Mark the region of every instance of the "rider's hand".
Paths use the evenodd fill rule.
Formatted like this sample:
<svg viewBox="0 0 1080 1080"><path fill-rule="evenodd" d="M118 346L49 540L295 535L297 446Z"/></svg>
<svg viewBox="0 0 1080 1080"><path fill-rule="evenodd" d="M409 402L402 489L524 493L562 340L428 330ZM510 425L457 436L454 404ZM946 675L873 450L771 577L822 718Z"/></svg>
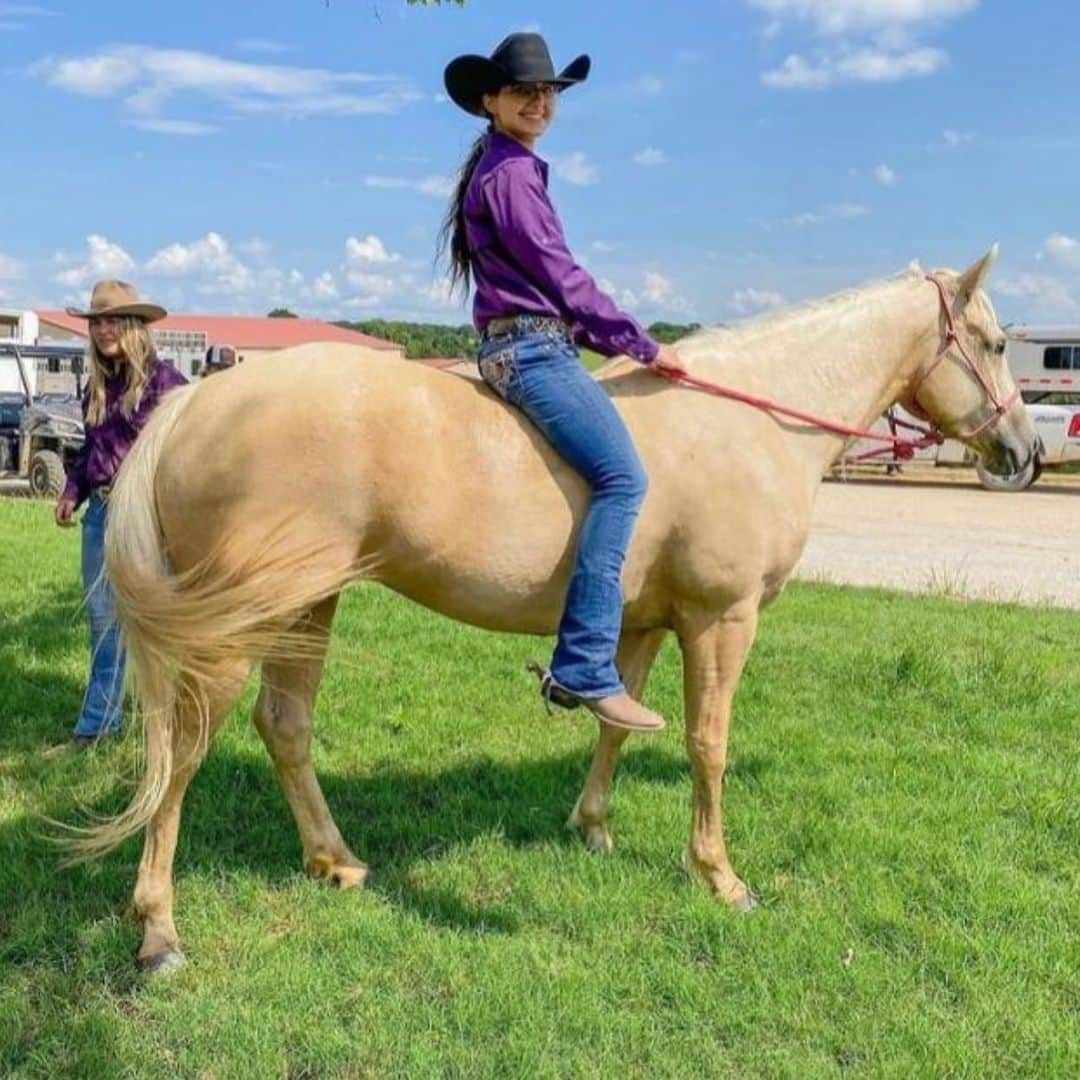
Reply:
<svg viewBox="0 0 1080 1080"><path fill-rule="evenodd" d="M662 372L684 372L686 368L674 346L661 344L657 355L649 366Z"/></svg>
<svg viewBox="0 0 1080 1080"><path fill-rule="evenodd" d="M56 504L54 512L55 520L57 525L63 527L70 527L74 525L75 500L70 497L61 496Z"/></svg>

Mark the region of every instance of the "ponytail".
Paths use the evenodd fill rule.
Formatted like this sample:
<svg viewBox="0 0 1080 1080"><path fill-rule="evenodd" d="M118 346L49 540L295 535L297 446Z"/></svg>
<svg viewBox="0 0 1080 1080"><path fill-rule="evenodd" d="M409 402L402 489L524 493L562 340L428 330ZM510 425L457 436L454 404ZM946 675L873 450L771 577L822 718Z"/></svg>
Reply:
<svg viewBox="0 0 1080 1080"><path fill-rule="evenodd" d="M469 292L471 271L470 264L470 254L465 225L464 202L470 181L478 163L486 148L489 135L494 128L493 123L489 122L487 129L475 140L460 170L456 187L451 198L439 235L437 250L437 262L445 256L448 260L451 292L461 285L466 296Z"/></svg>

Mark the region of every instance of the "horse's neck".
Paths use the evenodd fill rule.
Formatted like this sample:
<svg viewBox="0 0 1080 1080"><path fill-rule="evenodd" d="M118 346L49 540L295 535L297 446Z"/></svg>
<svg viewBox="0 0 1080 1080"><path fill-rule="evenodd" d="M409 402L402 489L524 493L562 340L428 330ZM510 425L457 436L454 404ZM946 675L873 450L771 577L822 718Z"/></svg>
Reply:
<svg viewBox="0 0 1080 1080"><path fill-rule="evenodd" d="M793 311L714 337L705 336L687 347L690 366L696 375L764 395L776 401L844 425L865 428L895 402L936 339L935 298L932 288L920 278L906 277ZM807 428L795 421L791 437L803 440L800 449L824 470L836 456L845 440L839 436L806 437Z"/></svg>

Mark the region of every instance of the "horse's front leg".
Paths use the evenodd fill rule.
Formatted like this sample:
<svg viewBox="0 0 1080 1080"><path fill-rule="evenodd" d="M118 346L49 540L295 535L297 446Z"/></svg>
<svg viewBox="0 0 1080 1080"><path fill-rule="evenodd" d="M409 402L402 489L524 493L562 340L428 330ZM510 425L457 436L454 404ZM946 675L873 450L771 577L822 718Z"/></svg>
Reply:
<svg viewBox="0 0 1080 1080"><path fill-rule="evenodd" d="M608 811L611 786L621 748L629 732L599 722L599 738L586 782L567 823L568 828L579 830L587 846L600 853L610 852L613 844L608 825ZM625 631L620 640L617 665L627 691L634 698L641 699L649 672L667 631L660 629L648 631Z"/></svg>
<svg viewBox="0 0 1080 1080"><path fill-rule="evenodd" d="M724 840L721 801L732 703L743 666L756 632L758 607L755 599L731 609L721 617L703 613L685 621L677 628L684 661L684 689L686 716L685 738L692 769L692 826L686 864L689 871L702 877L714 895L740 910L749 910L755 905L747 886L736 876L729 863Z"/></svg>

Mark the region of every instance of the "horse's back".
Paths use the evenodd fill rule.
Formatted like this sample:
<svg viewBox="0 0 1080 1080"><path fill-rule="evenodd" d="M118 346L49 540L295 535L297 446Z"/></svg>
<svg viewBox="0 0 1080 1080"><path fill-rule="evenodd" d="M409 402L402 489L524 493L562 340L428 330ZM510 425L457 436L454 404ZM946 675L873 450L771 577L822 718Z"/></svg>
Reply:
<svg viewBox="0 0 1080 1080"><path fill-rule="evenodd" d="M483 384L396 358L359 359L345 347L314 345L291 349L215 376L198 386L174 431L160 467L157 487L163 522L181 563L253 526L269 532L278 524L299 521L309 543L332 541L383 555L388 584L437 609L485 625L547 630L556 619L575 547L575 536L588 504L588 488L519 411L506 405ZM628 599L655 594L660 577L690 596L715 589L745 594L777 559L770 551L785 549L775 515L760 495L777 489L778 470L747 454L741 415L725 403L671 387L636 365L614 363L598 380L624 416L650 476L650 489L623 574ZM668 603L657 596L646 605L657 612Z"/></svg>

